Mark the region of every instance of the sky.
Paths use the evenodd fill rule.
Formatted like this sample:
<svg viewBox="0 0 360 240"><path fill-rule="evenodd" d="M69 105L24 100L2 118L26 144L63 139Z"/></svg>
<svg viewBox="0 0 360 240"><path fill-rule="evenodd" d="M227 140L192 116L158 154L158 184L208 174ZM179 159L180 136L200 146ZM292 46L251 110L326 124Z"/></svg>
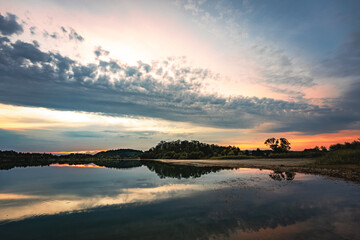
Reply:
<svg viewBox="0 0 360 240"><path fill-rule="evenodd" d="M305 0L301 1L259 0L216 1L204 0L111 1L27 0L0 1L0 150L11 150L27 152L94 152L107 149L130 148L146 150L163 140L193 140L222 145L234 145L244 149L267 149L263 142L269 137L286 137L294 150L357 140L360 135L360 16L360 2L356 0Z"/></svg>

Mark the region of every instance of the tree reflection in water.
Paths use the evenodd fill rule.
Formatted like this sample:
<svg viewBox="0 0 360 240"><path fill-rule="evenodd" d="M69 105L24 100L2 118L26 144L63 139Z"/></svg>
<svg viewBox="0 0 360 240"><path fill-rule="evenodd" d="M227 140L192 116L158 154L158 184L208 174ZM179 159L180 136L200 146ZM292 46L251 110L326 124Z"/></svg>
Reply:
<svg viewBox="0 0 360 240"><path fill-rule="evenodd" d="M221 170L228 169L232 169L234 168L226 167L201 167L185 165L178 165L160 162L156 161L152 161L142 160L142 164L146 166L149 170L155 172L160 178L164 178L168 177L180 179L183 178L198 178L202 176L203 175L208 174L214 172L218 172Z"/></svg>
<svg viewBox="0 0 360 240"><path fill-rule="evenodd" d="M278 171L273 171L273 173L269 174L270 178L277 181L287 180L289 181L294 180L296 173L294 172L288 172L284 171L286 172Z"/></svg>

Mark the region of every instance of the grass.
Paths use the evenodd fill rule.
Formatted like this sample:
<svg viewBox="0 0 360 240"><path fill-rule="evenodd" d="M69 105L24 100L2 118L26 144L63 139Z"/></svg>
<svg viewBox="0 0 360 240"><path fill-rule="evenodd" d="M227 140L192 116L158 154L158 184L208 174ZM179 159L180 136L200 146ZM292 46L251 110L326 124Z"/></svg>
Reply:
<svg viewBox="0 0 360 240"><path fill-rule="evenodd" d="M351 164L360 165L360 149L344 149L342 150L332 151L328 153L322 157L317 160L317 164L325 165L340 164Z"/></svg>
<svg viewBox="0 0 360 240"><path fill-rule="evenodd" d="M320 152L288 152L286 153L272 153L267 157L270 158L312 158L319 157L324 155L324 153Z"/></svg>
<svg viewBox="0 0 360 240"><path fill-rule="evenodd" d="M242 155L228 155L226 156L212 157L209 159L214 159L218 160L222 159L220 160L227 159L231 160L234 159L253 159L258 158L254 156Z"/></svg>

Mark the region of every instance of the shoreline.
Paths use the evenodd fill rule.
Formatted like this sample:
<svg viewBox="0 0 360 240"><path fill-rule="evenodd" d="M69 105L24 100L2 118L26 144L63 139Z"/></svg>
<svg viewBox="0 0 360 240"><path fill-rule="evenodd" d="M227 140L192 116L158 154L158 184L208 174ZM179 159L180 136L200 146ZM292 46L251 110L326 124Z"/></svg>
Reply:
<svg viewBox="0 0 360 240"><path fill-rule="evenodd" d="M108 167L112 167L113 164L119 161L149 161L160 162L173 165L178 165L200 167L213 167L236 168L254 168L285 172L295 172L309 174L319 175L356 183L360 183L360 165L344 164L322 165L317 163L317 158L264 158L262 159L224 159L220 160L216 159L75 159L53 159L34 161L29 162L25 161L15 161L0 162L0 170L7 170L16 167L47 166L56 163L63 164L61 163L72 164L84 164L93 163L97 165Z"/></svg>
<svg viewBox="0 0 360 240"><path fill-rule="evenodd" d="M352 165L322 165L316 164L316 159L302 158L293 158L289 159L285 158L277 159L264 158L262 159L220 160L211 160L207 159L201 160L189 160L167 159L146 159L148 160L160 162L177 165L184 165L200 167L223 167L246 168L254 168L263 169L286 172L295 172L307 174L321 175L324 176L357 183L360 183L360 167Z"/></svg>

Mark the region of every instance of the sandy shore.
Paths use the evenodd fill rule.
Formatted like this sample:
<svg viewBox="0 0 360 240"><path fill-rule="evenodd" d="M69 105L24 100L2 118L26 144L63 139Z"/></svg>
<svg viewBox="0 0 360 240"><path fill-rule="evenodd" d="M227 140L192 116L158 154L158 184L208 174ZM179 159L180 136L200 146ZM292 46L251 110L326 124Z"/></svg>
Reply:
<svg viewBox="0 0 360 240"><path fill-rule="evenodd" d="M343 165L334 165L328 166L315 164L316 161L314 159L304 158L293 158L289 159L251 159L229 160L213 160L209 159L203 160L181 160L157 159L152 161L158 161L166 163L181 165L186 165L202 167L211 166L227 167L240 168L257 168L273 170L280 171L287 171L303 173L310 174L322 175L334 178L338 178L343 180L355 182L360 184L360 171L359 166Z"/></svg>

